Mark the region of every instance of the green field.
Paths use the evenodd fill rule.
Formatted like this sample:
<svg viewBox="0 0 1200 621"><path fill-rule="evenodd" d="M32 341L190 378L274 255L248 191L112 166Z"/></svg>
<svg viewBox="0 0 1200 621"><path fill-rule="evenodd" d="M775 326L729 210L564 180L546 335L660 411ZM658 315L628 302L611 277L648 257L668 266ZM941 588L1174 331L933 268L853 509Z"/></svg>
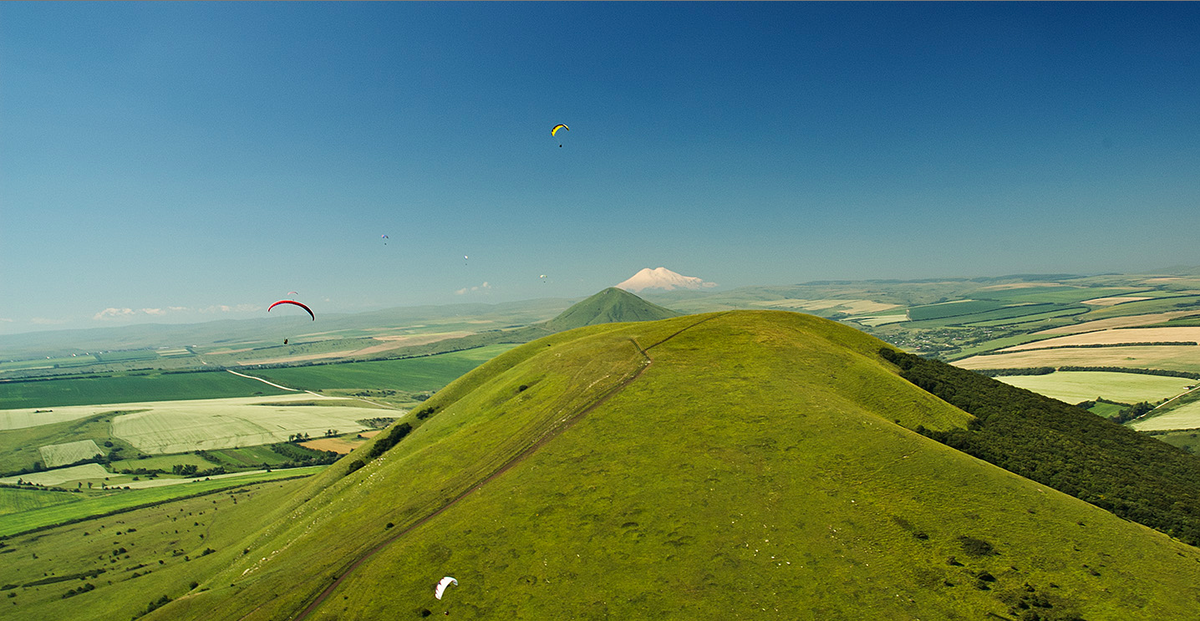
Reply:
<svg viewBox="0 0 1200 621"><path fill-rule="evenodd" d="M328 466L309 467L249 473L234 476L137 489L84 493L36 491L31 493L65 494L81 498L74 501L65 501L59 496L50 496L53 502L31 509L0 516L0 538L37 528L88 519L92 517L194 495L276 479L316 474ZM38 502L22 497L12 502L34 503Z"/></svg>
<svg viewBox="0 0 1200 621"><path fill-rule="evenodd" d="M234 468L257 467L264 465L273 466L284 463L288 459L274 451L268 446L253 446L241 448L232 448L209 451L209 454Z"/></svg>
<svg viewBox="0 0 1200 621"><path fill-rule="evenodd" d="M965 300L961 301L950 302L925 306L912 307L908 311L908 315L913 322L935 320L976 314L1003 308L1006 304L988 300Z"/></svg>
<svg viewBox="0 0 1200 621"><path fill-rule="evenodd" d="M1078 315L1087 312L1087 308L1077 307L1063 307L1055 305L1048 311L990 320L979 320L973 317L969 318L971 327L988 327L1026 324L1058 318ZM1042 308L1041 304L1036 308Z"/></svg>
<svg viewBox="0 0 1200 621"><path fill-rule="evenodd" d="M1140 431L1177 430L1189 430L1200 429L1200 390L1193 390L1185 395L1162 405L1144 417L1127 424Z"/></svg>
<svg viewBox="0 0 1200 621"><path fill-rule="evenodd" d="M1089 411L1104 418L1111 418L1117 416L1127 406L1113 403L1099 402L1089 409Z"/></svg>
<svg viewBox="0 0 1200 621"><path fill-rule="evenodd" d="M0 522L7 516L61 504L75 502L83 500L83 494L63 491L53 491L4 486L0 488Z"/></svg>
<svg viewBox="0 0 1200 621"><path fill-rule="evenodd" d="M1002 376L994 378L1006 383L1073 404L1101 398L1122 403L1153 402L1172 397L1184 392L1187 387L1195 384L1196 380L1181 378L1129 373L1103 372L1066 372L1060 371L1046 375Z"/></svg>
<svg viewBox="0 0 1200 621"><path fill-rule="evenodd" d="M1145 287L1138 288L1122 287L1094 287L1061 286L1057 287L1039 287L1017 288L977 291L972 294L982 299L998 300L1007 303L1042 303L1075 304L1090 299L1138 294L1143 295L1150 295Z"/></svg>
<svg viewBox="0 0 1200 621"><path fill-rule="evenodd" d="M1095 367L1123 367L1145 369L1158 369L1191 372L1200 372L1200 357L1195 346L1126 346L1118 347L1063 348L1019 351L1008 353L975 356L954 361L955 366L971 369L996 369L1074 366Z"/></svg>
<svg viewBox="0 0 1200 621"><path fill-rule="evenodd" d="M107 453L116 450L118 455L132 458L138 456L138 451L126 442L112 436L110 423L114 415L111 411L99 412L89 409L83 412L61 410L55 414L70 415L70 420L34 426L25 426L9 429L0 429L0 474L17 472L23 469L34 469L36 462L47 468L40 447L87 441L93 441L99 449Z"/></svg>
<svg viewBox="0 0 1200 621"><path fill-rule="evenodd" d="M157 469L169 473L175 465L195 465L200 470L212 468L214 464L193 453L182 453L178 454L149 456L144 454L141 458L114 461L109 464L109 468L114 472L140 469L153 470Z"/></svg>
<svg viewBox="0 0 1200 621"><path fill-rule="evenodd" d="M1175 295L1170 297L1163 297L1149 300L1130 302L1094 310L1080 317L1084 321L1089 321L1113 317L1145 314L1149 314L1192 309L1200 309L1200 296L1192 295Z"/></svg>
<svg viewBox="0 0 1200 621"><path fill-rule="evenodd" d="M240 397L260 395L288 394L288 391L278 389L263 383L221 371L168 373L155 372L95 375L78 378L0 382L0 409L45 408L74 405L115 404L135 402Z"/></svg>
<svg viewBox="0 0 1200 621"><path fill-rule="evenodd" d="M347 389L388 389L414 392L437 390L486 361L514 347L509 344L500 344L418 358L281 368L257 369L247 373L282 385L308 390Z"/></svg>

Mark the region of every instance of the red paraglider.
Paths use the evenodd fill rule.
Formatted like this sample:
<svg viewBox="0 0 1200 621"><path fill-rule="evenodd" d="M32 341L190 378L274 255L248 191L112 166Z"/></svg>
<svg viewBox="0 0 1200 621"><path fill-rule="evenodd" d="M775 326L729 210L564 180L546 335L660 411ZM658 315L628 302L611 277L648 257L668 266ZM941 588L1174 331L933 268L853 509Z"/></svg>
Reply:
<svg viewBox="0 0 1200 621"><path fill-rule="evenodd" d="M315 322L315 315L311 309L304 304L297 301L284 299L286 300L281 300L274 303L268 308L268 312L276 306L283 304L289 304L297 306L307 311Z"/></svg>

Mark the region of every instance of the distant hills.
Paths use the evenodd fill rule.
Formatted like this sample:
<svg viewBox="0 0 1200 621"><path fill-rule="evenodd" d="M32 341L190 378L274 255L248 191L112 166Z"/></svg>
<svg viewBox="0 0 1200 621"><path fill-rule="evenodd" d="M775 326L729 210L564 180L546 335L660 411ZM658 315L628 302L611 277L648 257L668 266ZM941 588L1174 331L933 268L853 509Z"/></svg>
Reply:
<svg viewBox="0 0 1200 621"><path fill-rule="evenodd" d="M1016 619L1180 619L1200 617L1200 550L927 438L977 427L973 416L917 387L880 353L886 344L851 328L809 315L774 311L733 311L634 323L592 325L555 334L502 354L448 386L407 419L315 478L238 545L214 551L225 570L197 578L197 588L143 617L147 619L218 618L405 619L447 614L456 619L543 618ZM448 574L460 582L441 600L433 599L433 584Z"/></svg>
<svg viewBox="0 0 1200 621"><path fill-rule="evenodd" d="M681 316L679 312L648 302L633 294L618 288L610 287L582 301L575 304L553 319L544 324L546 328L556 332L597 324L637 321L651 321Z"/></svg>

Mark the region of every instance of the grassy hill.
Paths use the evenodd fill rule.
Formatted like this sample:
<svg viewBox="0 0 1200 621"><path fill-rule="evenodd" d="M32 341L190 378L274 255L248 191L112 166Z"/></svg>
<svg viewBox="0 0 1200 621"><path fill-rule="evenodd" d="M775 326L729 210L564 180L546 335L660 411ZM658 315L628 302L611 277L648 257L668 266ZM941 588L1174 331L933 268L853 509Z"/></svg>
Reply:
<svg viewBox="0 0 1200 621"><path fill-rule="evenodd" d="M741 618L814 619L1184 619L1200 615L1200 550L912 432L964 430L974 418L901 378L896 366L880 357L882 341L827 320L786 312L728 312L637 323L594 325L540 339L502 354L443 389L419 412L321 474L262 505L238 504L238 524L263 524L239 541L227 526L187 546L195 571L182 575L176 566L63 599L18 594L21 606L4 606L10 618L107 618L144 612L152 601L164 602L143 619L416 619L445 612L458 619ZM55 536L52 532L5 542L20 557ZM433 599L433 585L446 574L459 580L441 601ZM108 562L91 552L79 558L73 572ZM140 596L139 610L112 607ZM380 449L388 435L399 442L385 452Z"/></svg>
<svg viewBox="0 0 1200 621"><path fill-rule="evenodd" d="M610 287L570 307L553 319L544 324L547 328L557 332L592 325L608 323L652 321L680 316L680 313L646 301L636 295L615 287Z"/></svg>

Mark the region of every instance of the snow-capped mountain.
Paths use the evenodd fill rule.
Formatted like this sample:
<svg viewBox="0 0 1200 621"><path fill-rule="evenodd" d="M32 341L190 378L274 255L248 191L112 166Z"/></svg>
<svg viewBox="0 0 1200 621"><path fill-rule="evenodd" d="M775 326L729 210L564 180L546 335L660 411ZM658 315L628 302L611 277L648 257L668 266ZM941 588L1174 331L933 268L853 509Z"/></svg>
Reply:
<svg viewBox="0 0 1200 621"><path fill-rule="evenodd" d="M716 283L706 282L697 277L683 276L664 267L652 268L644 268L628 279L616 285L617 288L636 293L648 289L672 290L677 289L697 289L716 286Z"/></svg>

